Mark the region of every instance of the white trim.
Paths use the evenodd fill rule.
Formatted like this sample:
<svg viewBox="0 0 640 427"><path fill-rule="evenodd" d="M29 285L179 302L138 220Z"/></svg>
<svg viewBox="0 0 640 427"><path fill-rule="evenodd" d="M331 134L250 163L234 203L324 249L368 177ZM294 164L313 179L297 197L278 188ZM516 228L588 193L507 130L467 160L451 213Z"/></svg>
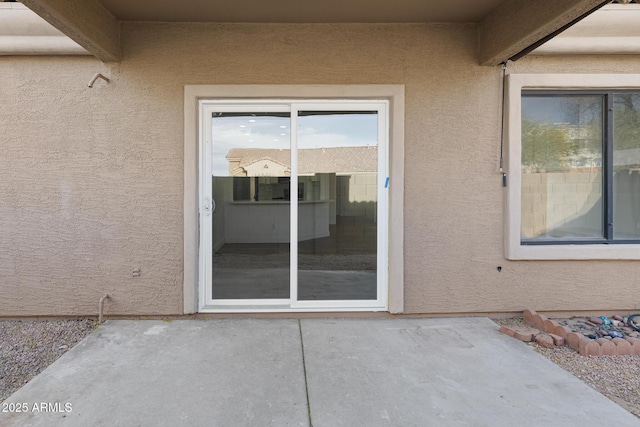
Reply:
<svg viewBox="0 0 640 427"><path fill-rule="evenodd" d="M504 242L506 259L514 260L640 260L640 245L634 244L570 245L521 245L521 95L523 89L640 89L640 74L512 74L507 77L505 107L505 134L507 138L506 150L508 185L506 190Z"/></svg>
<svg viewBox="0 0 640 427"><path fill-rule="evenodd" d="M212 163L210 143L213 139L211 121L213 112L254 112L258 104L261 111L290 112L291 188L298 188L298 153L297 134L298 112L304 110L320 111L345 110L361 111L376 110L378 114L378 167L378 182L380 175L387 176L388 160L385 156L388 136L386 129L388 102L383 100L363 100L358 102L350 100L280 100L276 103L272 100L246 100L240 103L223 100L199 100L201 136L200 146L203 163L200 178L200 216L207 216L200 224L201 229L200 254L199 260L201 268L200 280L201 310L205 307L230 306L265 306L282 305L284 300L258 299L234 300L214 300L212 293L212 229L209 214L204 213L204 197L213 199L210 172ZM326 310L371 307L383 310L388 308L386 274L386 268L377 268L377 300L338 300L304 301L298 300L298 250L298 198L292 198L290 204L290 295L289 306L293 309L322 309ZM378 189L378 217L385 220L378 221L377 266L387 266L388 238L382 230L387 229L387 192L379 184Z"/></svg>
<svg viewBox="0 0 640 427"><path fill-rule="evenodd" d="M306 307L300 308L291 308L289 304L284 304L279 306L269 307L261 305L246 305L218 307L210 306L202 307L199 312L202 313L284 313L339 312L380 312L387 311L387 309L383 307L369 306L340 308L340 307L328 309L323 307L321 308Z"/></svg>
<svg viewBox="0 0 640 427"><path fill-rule="evenodd" d="M534 50L530 55L556 55L579 54L595 55L606 54L640 54L640 4L608 4Z"/></svg>
<svg viewBox="0 0 640 427"><path fill-rule="evenodd" d="M318 301L298 300L297 295L297 269L291 268L291 308L322 308L327 309L373 307L382 310L388 310L388 269L380 266L388 266L388 192L384 187L385 181L388 174L388 144L389 138L387 114L389 104L387 100L367 100L357 101L351 100L345 101L327 100L321 101L313 100L308 102L299 101L291 105L291 115L292 169L292 188L297 188L297 175L298 155L297 133L292 131L297 128L298 112L302 110L329 111L336 109L343 111L376 110L378 115L378 145L377 202L378 218L383 218L383 221L378 221L377 246L377 300L328 300ZM292 223L291 246L292 266L297 266L298 231L298 201L292 199L292 205L291 217Z"/></svg>
<svg viewBox="0 0 640 427"><path fill-rule="evenodd" d="M299 163L298 148L298 115L294 105L291 105L290 128L291 159L290 190L290 299L289 303L292 308L292 302L297 301L298 297L298 229L298 197L293 196L297 191L299 181L298 176Z"/></svg>
<svg viewBox="0 0 640 427"><path fill-rule="evenodd" d="M184 161L185 161L184 203L184 313L194 313L198 311L198 299L204 300L202 295L198 298L197 285L199 279L198 256L199 235L198 214L199 201L198 186L198 101L202 99L224 99L240 103L261 98L268 102L275 103L281 99L349 100L356 102L367 100L388 100L389 104L388 128L389 142L388 146L390 187L388 208L389 216L388 266L387 279L389 284L388 293L384 296L388 310L393 313L402 313L404 309L404 268L403 264L404 222L403 216L404 194L404 86L400 85L186 85L184 94L185 106L184 116L185 126ZM368 306L367 308L357 307L350 309L335 308L330 311L378 311L386 308ZM254 310L249 307L237 311L247 312L282 311L276 308L258 308ZM326 308L320 309L310 307L293 311L329 311ZM201 312L211 312L211 306L202 306ZM229 308L227 312L234 311Z"/></svg>
<svg viewBox="0 0 640 427"><path fill-rule="evenodd" d="M267 307L264 309L270 309L270 307L275 306L288 307L290 299L269 299L259 300L255 299L251 300L247 299L214 299L209 301L210 304L206 304L201 307L200 312L204 309L217 310L225 310L227 306L234 306L238 307L247 306L262 306Z"/></svg>
<svg viewBox="0 0 640 427"><path fill-rule="evenodd" d="M91 55L88 51L61 32L24 5L20 3L10 2L2 2L0 6L0 56L19 55Z"/></svg>

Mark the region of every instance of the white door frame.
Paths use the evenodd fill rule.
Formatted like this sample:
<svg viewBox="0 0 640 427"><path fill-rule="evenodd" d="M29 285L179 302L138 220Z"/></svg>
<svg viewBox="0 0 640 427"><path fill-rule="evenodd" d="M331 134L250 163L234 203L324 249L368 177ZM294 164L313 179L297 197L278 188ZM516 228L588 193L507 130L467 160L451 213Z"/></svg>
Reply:
<svg viewBox="0 0 640 427"><path fill-rule="evenodd" d="M375 311L388 310L387 284L388 270L388 189L385 185L388 175L388 100L325 100L295 101L285 100L278 102L270 100L203 100L199 102L200 116L200 205L200 268L199 281L201 306L199 311L224 311L246 307L248 310L285 311L292 309L300 311L329 310L368 310ZM298 112L302 110L325 111L377 111L378 123L377 220L377 281L376 300L340 300L298 301L298 199L291 197L290 206L290 299L212 299L212 257L213 253L212 228L212 216L215 209L215 203L212 193L212 122L213 112L250 112L258 110L262 112L290 112L291 144L291 188L298 188L298 162L297 125Z"/></svg>
<svg viewBox="0 0 640 427"><path fill-rule="evenodd" d="M243 102L203 100L199 102L200 108L200 136L199 140L200 154L199 188L200 212L199 284L200 302L200 312L217 311L228 311L224 307L238 307L247 306L249 311L254 311L256 307L264 307L266 311L271 311L268 306L273 306L274 311L280 311L289 305L289 299L220 299L214 300L212 296L212 273L213 227L211 218L215 209L215 201L212 194L212 165L211 146L213 140L212 129L212 118L214 112L254 112L259 104L261 110L272 112L289 112L290 108L287 104L260 101L252 102ZM207 212L207 204L209 204L210 213Z"/></svg>
<svg viewBox="0 0 640 427"><path fill-rule="evenodd" d="M298 111L304 110L323 111L339 110L344 111L371 111L376 110L378 115L378 138L377 200L377 290L375 303L371 300L302 301L298 299L298 269L292 267L298 265L298 201L292 199L291 220L291 300L290 304L292 309L328 309L353 310L358 309L375 311L388 310L388 199L388 188L386 184L389 168L388 143L389 139L389 130L388 114L389 104L387 100L367 100L319 101L312 100L305 102L292 102L291 143L292 161L291 188L298 188L298 155L297 132L292 131L297 128Z"/></svg>
<svg viewBox="0 0 640 427"><path fill-rule="evenodd" d="M200 101L229 99L241 102L248 99L260 99L278 101L282 99L329 100L345 99L356 101L373 99L389 101L389 162L390 178L389 185L388 310L392 313L404 313L404 151L405 85L371 84L328 85L260 85L242 84L238 85L185 85L184 91L184 271L182 284L183 292L183 313L187 314L202 311L246 312L253 311L303 311L337 311L341 309L293 309L289 307L243 307L239 308L229 307L223 310L207 310L199 291L200 225L201 199L199 189L201 125L200 110ZM357 309L346 309L343 311L357 311Z"/></svg>

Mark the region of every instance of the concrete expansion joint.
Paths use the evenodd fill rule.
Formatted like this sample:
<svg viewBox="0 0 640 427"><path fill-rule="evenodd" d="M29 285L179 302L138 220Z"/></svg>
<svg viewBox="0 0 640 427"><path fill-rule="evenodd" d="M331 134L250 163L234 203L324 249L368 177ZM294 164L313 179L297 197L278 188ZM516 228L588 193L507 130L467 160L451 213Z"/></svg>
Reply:
<svg viewBox="0 0 640 427"><path fill-rule="evenodd" d="M546 348L567 345L584 356L619 355L640 355L640 334L634 325L629 320L619 316L614 316L612 321L604 316L585 319L553 320L533 310L528 309L523 312L523 320L528 326L511 326L503 325L499 328L501 332L525 342L533 341Z"/></svg>
<svg viewBox="0 0 640 427"><path fill-rule="evenodd" d="M302 362L304 377L305 388L307 407L309 426L313 427L310 403L309 397L307 373L305 357L304 348L304 343L301 322L298 318L298 324L300 337L301 351Z"/></svg>

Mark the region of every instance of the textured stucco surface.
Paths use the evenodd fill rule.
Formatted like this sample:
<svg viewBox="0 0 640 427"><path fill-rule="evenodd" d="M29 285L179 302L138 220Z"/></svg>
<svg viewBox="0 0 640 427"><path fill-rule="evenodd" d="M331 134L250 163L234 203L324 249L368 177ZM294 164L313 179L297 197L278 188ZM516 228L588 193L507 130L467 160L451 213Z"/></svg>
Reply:
<svg viewBox="0 0 640 427"><path fill-rule="evenodd" d="M123 24L123 62L108 65L90 58L0 58L0 103L3 113L0 129L0 285L0 315L95 315L100 295L110 293L106 314L180 314L183 306L183 92L185 84L404 84L406 89L405 144L405 312L416 313L510 312L533 306L537 310L631 310L640 306L640 299L634 297L640 274L639 262L597 261L505 261L503 247L503 191L499 172L501 68L477 66L477 25L379 25ZM640 72L638 57L566 58L526 58L509 67L509 72L636 72ZM111 84L100 81L90 90L86 85L96 71L111 77ZM133 278L133 270L139 267L142 275Z"/></svg>

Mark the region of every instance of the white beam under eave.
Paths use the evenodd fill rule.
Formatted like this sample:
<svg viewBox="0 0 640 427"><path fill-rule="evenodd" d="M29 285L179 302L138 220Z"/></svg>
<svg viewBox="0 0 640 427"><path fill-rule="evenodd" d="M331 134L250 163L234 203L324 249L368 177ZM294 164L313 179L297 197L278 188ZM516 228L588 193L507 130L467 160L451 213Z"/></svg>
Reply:
<svg viewBox="0 0 640 427"><path fill-rule="evenodd" d="M21 0L24 4L52 25L96 57L104 62L116 62L121 60L120 31L120 24L109 11L104 8L97 0Z"/></svg>
<svg viewBox="0 0 640 427"><path fill-rule="evenodd" d="M481 65L497 65L508 60L531 46L555 33L564 27L596 10L608 2L601 0L507 0L502 3L480 24L479 33L479 57Z"/></svg>

